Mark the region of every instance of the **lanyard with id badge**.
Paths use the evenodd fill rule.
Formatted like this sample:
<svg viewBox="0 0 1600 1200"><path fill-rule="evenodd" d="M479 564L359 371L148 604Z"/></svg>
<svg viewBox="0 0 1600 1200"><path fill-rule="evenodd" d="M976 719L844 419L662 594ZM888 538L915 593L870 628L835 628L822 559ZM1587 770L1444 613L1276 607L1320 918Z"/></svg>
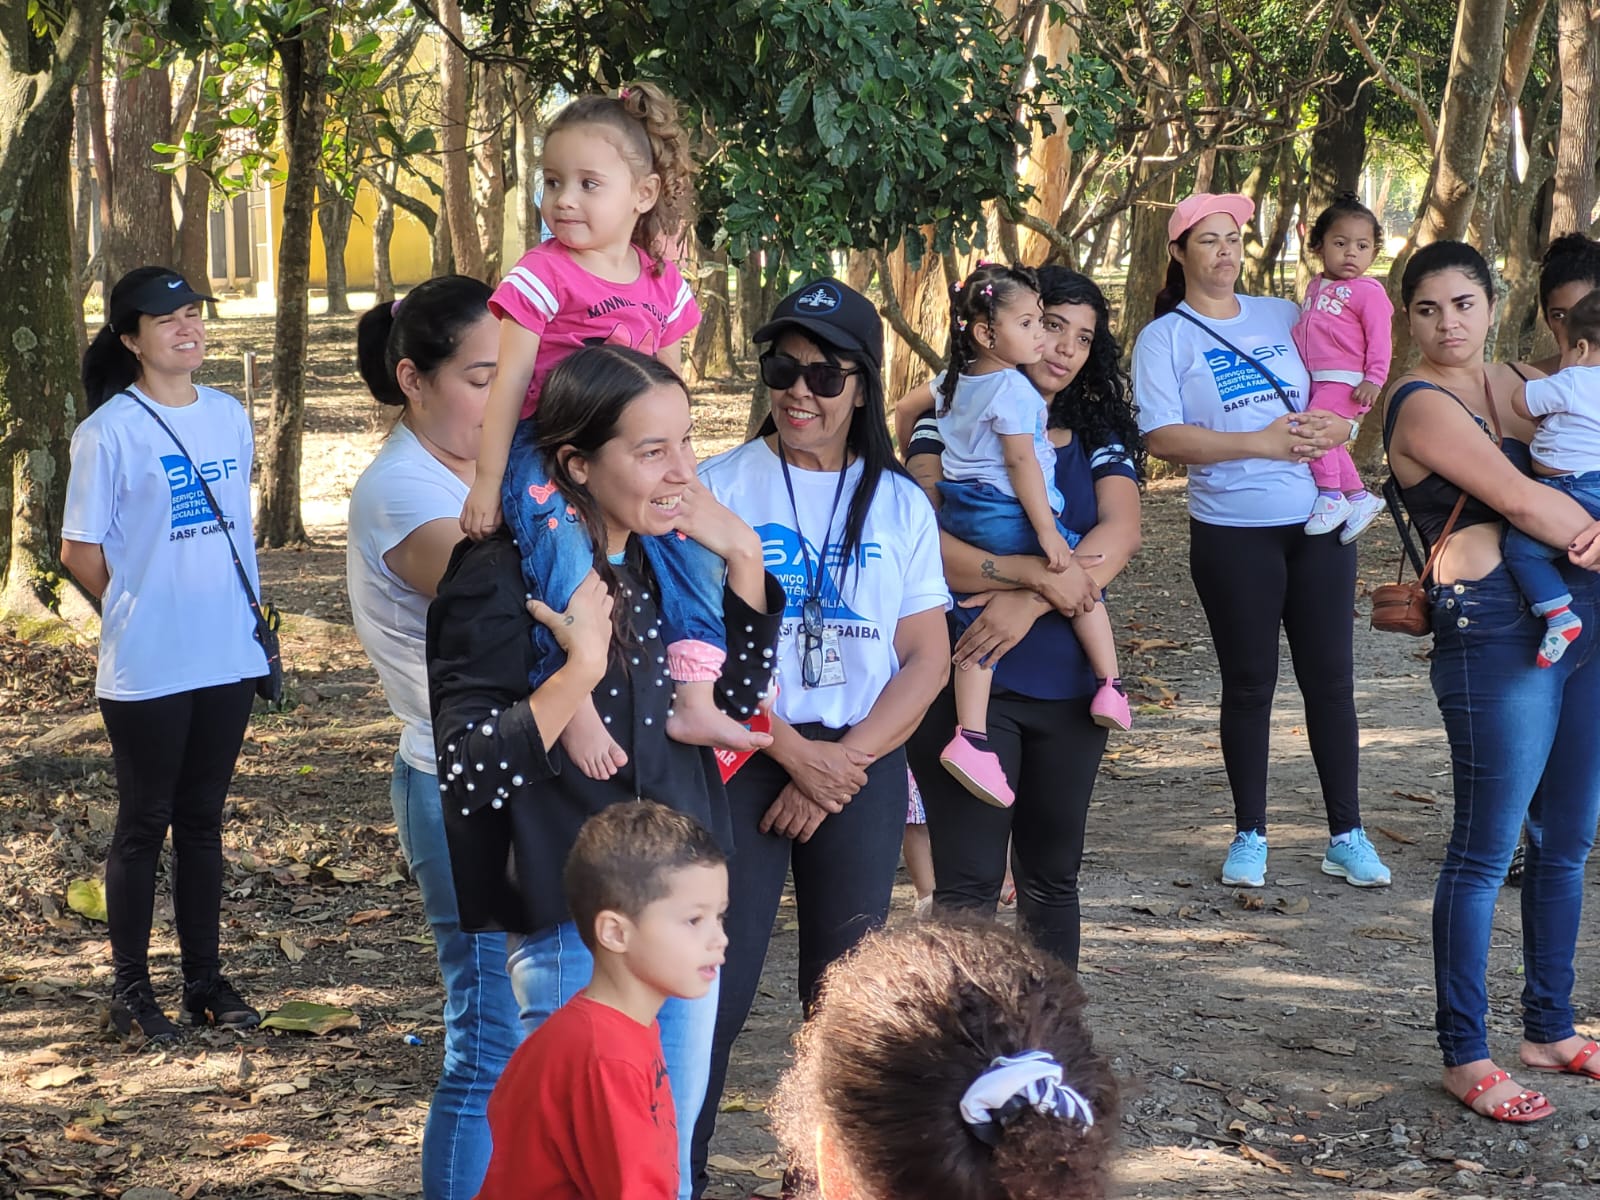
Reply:
<svg viewBox="0 0 1600 1200"><path fill-rule="evenodd" d="M814 571L807 540L802 529L787 459L779 437L778 454L795 524L795 531L800 547L805 572L806 588L797 635L803 687L807 689L841 685L846 682L839 629L824 627L821 593L825 577L829 543L848 468L841 469L817 565Z"/></svg>

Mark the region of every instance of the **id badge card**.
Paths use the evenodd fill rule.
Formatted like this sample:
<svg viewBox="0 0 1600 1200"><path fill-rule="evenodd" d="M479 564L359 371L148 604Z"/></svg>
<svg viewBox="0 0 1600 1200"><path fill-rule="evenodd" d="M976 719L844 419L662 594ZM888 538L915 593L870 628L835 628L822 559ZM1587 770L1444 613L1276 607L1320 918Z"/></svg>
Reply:
<svg viewBox="0 0 1600 1200"><path fill-rule="evenodd" d="M817 686L822 687L842 685L846 682L846 677L842 657L841 637L837 628L825 628L822 633L821 642L822 666Z"/></svg>

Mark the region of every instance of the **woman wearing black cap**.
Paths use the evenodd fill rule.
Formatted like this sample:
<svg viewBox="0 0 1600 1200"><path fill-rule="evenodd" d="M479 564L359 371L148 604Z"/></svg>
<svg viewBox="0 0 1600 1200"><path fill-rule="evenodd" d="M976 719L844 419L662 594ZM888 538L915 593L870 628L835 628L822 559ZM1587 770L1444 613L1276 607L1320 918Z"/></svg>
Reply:
<svg viewBox="0 0 1600 1200"><path fill-rule="evenodd" d="M773 712L772 745L747 762L728 784L736 852L730 861L729 943L719 1003L710 1088L694 1136L698 1193L732 1042L742 1027L754 997L786 875L793 869L799 924L799 996L809 1008L824 968L886 919L906 817L906 768L903 744L949 677L950 648L944 613L949 606L935 517L928 499L895 458L884 415L881 322L871 302L834 278L807 284L783 300L753 340L769 344L761 359L762 379L771 392L771 413L755 439L702 465L701 478L713 495L748 521L760 537L767 568L785 588L787 605L776 654L780 685Z"/></svg>
<svg viewBox="0 0 1600 1200"><path fill-rule="evenodd" d="M222 809L260 677L268 668L232 554L258 589L249 492L253 445L251 424L237 399L191 381L206 353L200 294L173 270L148 266L127 273L110 292L107 322L84 355L82 370L90 415L73 433L61 559L82 587L102 602L96 692L114 756L119 804L104 884L115 975L111 1016L124 1035L137 1025L146 1039L167 1040L180 1033L155 998L147 963L158 859L169 825L172 831L172 892L184 983L179 1019L183 1024L256 1025L261 1018L221 973L219 954Z"/></svg>

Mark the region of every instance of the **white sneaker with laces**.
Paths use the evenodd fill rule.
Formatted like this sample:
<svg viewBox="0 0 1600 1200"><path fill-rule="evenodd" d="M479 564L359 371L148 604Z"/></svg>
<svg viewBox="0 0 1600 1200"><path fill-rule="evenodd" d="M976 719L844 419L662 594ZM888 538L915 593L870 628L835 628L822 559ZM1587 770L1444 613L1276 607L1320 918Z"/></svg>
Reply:
<svg viewBox="0 0 1600 1200"><path fill-rule="evenodd" d="M1367 491L1361 498L1349 502L1350 512L1340 533L1341 542L1347 544L1353 542L1385 508L1384 501L1377 495Z"/></svg>
<svg viewBox="0 0 1600 1200"><path fill-rule="evenodd" d="M1307 535L1320 535L1329 533L1338 528L1351 515L1352 507L1349 501L1341 494L1319 493L1311 515L1304 528Z"/></svg>

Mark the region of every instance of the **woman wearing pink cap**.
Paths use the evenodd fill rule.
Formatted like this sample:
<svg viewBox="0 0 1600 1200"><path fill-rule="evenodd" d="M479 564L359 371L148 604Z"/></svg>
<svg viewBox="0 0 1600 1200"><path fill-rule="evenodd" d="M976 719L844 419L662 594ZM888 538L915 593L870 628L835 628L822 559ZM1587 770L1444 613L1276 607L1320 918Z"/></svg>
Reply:
<svg viewBox="0 0 1600 1200"><path fill-rule="evenodd" d="M1267 768L1273 696L1277 680L1280 624L1287 635L1306 710L1306 728L1324 794L1330 837L1320 868L1359 887L1387 886L1391 876L1362 830L1358 798L1358 732L1353 698L1352 623L1356 560L1354 546L1304 532L1317 489L1307 465L1334 447L1353 443L1359 424L1325 411L1305 411L1310 378L1290 336L1299 312L1293 301L1235 293L1241 262L1241 227L1253 216L1254 204L1242 195L1201 193L1181 200L1170 219L1167 287L1156 297L1155 320L1139 335L1134 354L1134 383L1140 426L1152 455L1188 467L1191 576L1207 617L1222 676L1221 745L1234 802L1237 831L1221 871L1225 886L1261 887L1265 885Z"/></svg>

